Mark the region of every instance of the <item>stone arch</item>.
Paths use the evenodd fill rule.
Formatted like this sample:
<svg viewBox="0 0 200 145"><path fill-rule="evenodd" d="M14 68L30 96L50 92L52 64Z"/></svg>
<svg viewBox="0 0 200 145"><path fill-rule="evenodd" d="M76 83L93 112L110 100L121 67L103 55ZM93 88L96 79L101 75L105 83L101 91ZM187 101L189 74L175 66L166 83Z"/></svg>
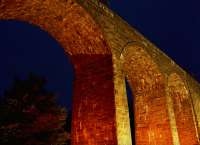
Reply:
<svg viewBox="0 0 200 145"><path fill-rule="evenodd" d="M0 20L16 20L23 21L34 24L38 26L42 29L46 31L51 35L61 44L65 51L71 55L78 54L109 54L110 52L101 31L98 26L89 14L78 4L72 0L50 0L52 1L47 0L41 1L43 0L34 0L30 1L26 0L0 0Z"/></svg>
<svg viewBox="0 0 200 145"><path fill-rule="evenodd" d="M194 145L198 144L197 128L194 116L192 108L193 108L192 105L190 93L187 86L185 81L176 73L171 73L168 78L168 86L167 93L169 98L170 96L171 104L174 113L175 123L174 127L178 128L177 129L178 138L181 145L187 145L189 144Z"/></svg>
<svg viewBox="0 0 200 145"><path fill-rule="evenodd" d="M135 118L136 144L158 144L163 145L168 144L172 144L172 138L171 134L169 121L166 103L165 86L165 80L164 76L160 71L158 67L151 57L147 53L143 44L137 42L133 42L133 43L126 46L121 54L121 59L123 63L123 69L133 93L134 99L134 114Z"/></svg>
<svg viewBox="0 0 200 145"><path fill-rule="evenodd" d="M75 75L73 99L72 128L72 145L97 145L101 144L108 145L117 145L115 122L115 109L114 94L113 71L112 55L100 29L90 15L78 4L72 0L18 0L0 0L0 20L11 20L24 21L38 26L49 33L54 38L55 38L64 49L69 56L75 69Z"/></svg>

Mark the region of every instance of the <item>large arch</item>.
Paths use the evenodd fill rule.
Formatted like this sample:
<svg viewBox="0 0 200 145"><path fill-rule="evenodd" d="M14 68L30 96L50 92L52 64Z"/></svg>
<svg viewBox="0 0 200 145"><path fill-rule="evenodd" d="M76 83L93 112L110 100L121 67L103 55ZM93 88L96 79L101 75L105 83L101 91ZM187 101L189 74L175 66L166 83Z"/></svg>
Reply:
<svg viewBox="0 0 200 145"><path fill-rule="evenodd" d="M72 0L5 0L0 0L0 20L13 20L24 21L38 26L42 29L46 31L58 41L70 58L74 66L75 72L74 90L73 99L72 132L72 145L97 145L101 144L110 145L117 145L115 122L115 108L113 74L113 65L111 52L98 26L89 14L78 4Z"/></svg>
<svg viewBox="0 0 200 145"><path fill-rule="evenodd" d="M89 14L78 4L72 0L50 0L52 1L47 0L41 1L43 0L31 0L33 1L25 0L0 0L0 20L14 20L25 21L33 24L38 26L42 29L46 31L51 35L61 44L65 51L71 55L80 54L110 54L110 50L109 50L101 31L98 26Z"/></svg>

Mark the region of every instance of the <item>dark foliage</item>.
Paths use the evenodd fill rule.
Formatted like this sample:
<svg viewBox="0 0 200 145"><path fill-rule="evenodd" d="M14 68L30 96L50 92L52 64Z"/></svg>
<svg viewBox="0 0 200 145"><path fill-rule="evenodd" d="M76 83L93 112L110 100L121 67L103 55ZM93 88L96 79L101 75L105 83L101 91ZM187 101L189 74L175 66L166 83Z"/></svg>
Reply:
<svg viewBox="0 0 200 145"><path fill-rule="evenodd" d="M15 79L13 84L11 88L5 91L5 95L2 98L0 106L0 144L3 145L50 145L48 144L55 145L69 145L70 135L66 130L66 122L67 114L65 109L58 106L55 102L55 96L53 93L49 92L45 89L46 80L44 78L32 74L25 80Z"/></svg>
<svg viewBox="0 0 200 145"><path fill-rule="evenodd" d="M108 6L110 1L111 0L100 0L100 2Z"/></svg>

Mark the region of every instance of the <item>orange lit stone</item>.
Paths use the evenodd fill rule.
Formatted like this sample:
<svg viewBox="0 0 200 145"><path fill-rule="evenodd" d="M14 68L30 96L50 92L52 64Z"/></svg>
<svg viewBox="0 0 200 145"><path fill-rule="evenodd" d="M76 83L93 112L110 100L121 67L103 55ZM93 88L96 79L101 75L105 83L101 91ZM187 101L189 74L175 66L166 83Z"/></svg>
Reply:
<svg viewBox="0 0 200 145"><path fill-rule="evenodd" d="M192 107L190 95L188 90L184 82L180 77L180 76L175 73L174 73L169 76L168 84L169 86L169 93L173 101L174 107L173 106L174 109L176 121L177 128L179 136L180 144L182 145L186 145L190 144L194 145L198 144L198 139L196 135L196 130L194 122L195 122L192 112Z"/></svg>

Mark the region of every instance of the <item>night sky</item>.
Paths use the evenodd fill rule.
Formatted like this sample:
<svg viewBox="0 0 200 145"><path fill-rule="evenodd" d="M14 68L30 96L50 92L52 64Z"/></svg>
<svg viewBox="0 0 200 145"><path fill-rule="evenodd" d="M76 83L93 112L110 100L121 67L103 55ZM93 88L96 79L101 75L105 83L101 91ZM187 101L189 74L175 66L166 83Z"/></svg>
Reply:
<svg viewBox="0 0 200 145"><path fill-rule="evenodd" d="M111 8L130 24L130 25L134 27L140 32L147 38L157 46L186 70L192 74L200 81L200 59L199 61L200 53L200 1L198 0L111 0Z"/></svg>
<svg viewBox="0 0 200 145"><path fill-rule="evenodd" d="M0 56L0 69L1 67L0 75L0 92L2 96L3 91L11 85L15 76L17 76L23 79L27 78L30 72L40 76L44 76L47 80L47 89L55 93L58 98L59 105L64 105L68 108L72 107L71 106L71 99L73 75L73 68L70 62L68 57L65 56L64 51L59 45L48 33L43 31L37 27L29 24L20 22L12 21L0 21L0 47L1 51Z"/></svg>
<svg viewBox="0 0 200 145"><path fill-rule="evenodd" d="M199 10L200 3L196 0L112 0L110 4L111 9L117 13L131 25L133 26L147 38L164 51L169 56L199 80L200 80L200 62L199 58L200 50L200 8ZM45 32L39 29L38 27L25 23L13 21L1 21L0 24L0 70L0 96L3 96L3 91L11 85L14 77L18 76L25 79L30 72L47 77L48 83L47 89L54 91L58 97L59 104L63 105L70 109L71 105L71 99L73 75L73 69L67 57L65 57L63 50L55 40Z"/></svg>

